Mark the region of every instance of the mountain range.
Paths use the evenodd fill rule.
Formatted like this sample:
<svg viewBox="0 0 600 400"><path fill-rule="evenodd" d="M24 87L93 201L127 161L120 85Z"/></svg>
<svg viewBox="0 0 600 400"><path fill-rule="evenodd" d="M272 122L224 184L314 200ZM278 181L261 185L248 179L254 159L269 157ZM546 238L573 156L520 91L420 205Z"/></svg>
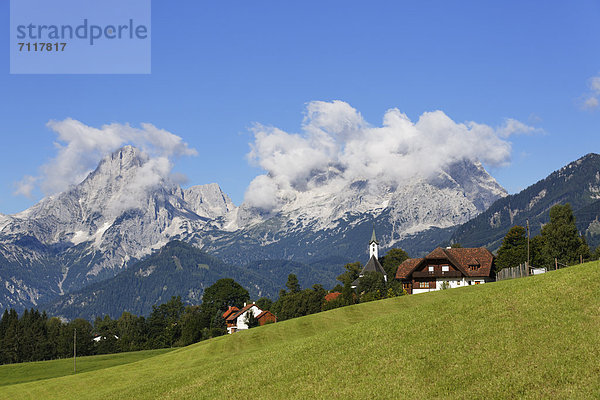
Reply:
<svg viewBox="0 0 600 400"><path fill-rule="evenodd" d="M132 146L126 146L104 158L82 182L61 193L45 198L34 206L18 214L0 216L0 308L12 307L17 309L51 303L65 305L69 295L112 282L117 286L137 277L128 267L143 268L140 263L174 240L191 244L214 264L204 281L192 280L200 293L203 287L220 276L219 270L239 275L240 282L257 295L275 296L290 271L295 271L305 287L317 282L332 287L345 262L366 261L367 242L375 225L383 250L400 246L415 257L440 244L453 241L494 245L512 221L501 216L493 226L473 221L489 221L488 213L500 204L512 204L509 214L522 216L526 213L515 214L514 203L501 203L520 195L510 196L487 172L479 162L466 160L454 163L430 176L413 178L401 185L359 180L335 188L335 166L326 173L315 174L304 188L285 198L280 207L268 210L252 207L245 203L237 207L216 183L182 188L160 173L162 166L154 159ZM536 195L541 199L530 208L542 214L553 201L572 201L584 186L591 199L597 189L597 155L589 155L578 161L583 167L571 167L563 195L558 197L546 182L521 196L529 204ZM592 215L596 206L587 200L577 209ZM489 240L479 239L478 228L496 234ZM158 282L163 270L166 279L168 269L157 269L153 278ZM192 296L187 301L198 302L200 298ZM518 203L519 211L527 208ZM595 232L593 224L586 229Z"/></svg>
<svg viewBox="0 0 600 400"><path fill-rule="evenodd" d="M585 236L590 247L594 248L600 244L600 155L591 153L552 173L548 176L518 193L498 200L484 212L456 229L451 237L451 241L467 247L476 247L483 246L493 249L498 249L507 231L514 225L526 226L529 220L530 231L532 236L539 234L543 225L549 221L549 209L556 204L570 203L575 217L578 230Z"/></svg>

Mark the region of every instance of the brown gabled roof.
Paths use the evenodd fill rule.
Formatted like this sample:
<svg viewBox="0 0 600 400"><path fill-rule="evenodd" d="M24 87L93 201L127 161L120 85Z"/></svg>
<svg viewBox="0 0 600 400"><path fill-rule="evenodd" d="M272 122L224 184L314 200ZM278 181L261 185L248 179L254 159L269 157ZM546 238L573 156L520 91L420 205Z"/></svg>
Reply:
<svg viewBox="0 0 600 400"><path fill-rule="evenodd" d="M232 314L227 318L226 317L226 321L229 321L234 320L239 316L254 306L257 306L253 303L250 303L245 306L240 310L239 311Z"/></svg>
<svg viewBox="0 0 600 400"><path fill-rule="evenodd" d="M416 270L420 264L426 260L447 260L467 277L482 277L491 275L493 260L493 256L491 252L485 248L459 248L445 249L438 247L430 253L425 258L409 259L405 260L398 268L396 274L396 279L405 279L410 278L412 272ZM469 265L477 265L480 267L471 272Z"/></svg>
<svg viewBox="0 0 600 400"><path fill-rule="evenodd" d="M233 306L229 306L227 310L222 314L222 317L225 319L227 319L231 314L232 313L239 311L239 310L237 307Z"/></svg>
<svg viewBox="0 0 600 400"><path fill-rule="evenodd" d="M482 247L480 248L460 248L448 249L445 251L454 258L465 270L467 276L477 277L490 276L492 270L494 255L487 249ZM475 271L469 271L469 265L480 265Z"/></svg>
<svg viewBox="0 0 600 400"><path fill-rule="evenodd" d="M396 279L404 279L408 278L413 271L424 259L422 258L416 258L414 259L408 259L403 262L398 268L396 274Z"/></svg>
<svg viewBox="0 0 600 400"><path fill-rule="evenodd" d="M263 311L255 318L259 320L264 317L270 314L271 316L276 317L270 311L266 310L264 311Z"/></svg>
<svg viewBox="0 0 600 400"><path fill-rule="evenodd" d="M448 256L445 250L446 249L440 248L442 247L438 247L435 249L426 256L424 257L427 259L447 259Z"/></svg>

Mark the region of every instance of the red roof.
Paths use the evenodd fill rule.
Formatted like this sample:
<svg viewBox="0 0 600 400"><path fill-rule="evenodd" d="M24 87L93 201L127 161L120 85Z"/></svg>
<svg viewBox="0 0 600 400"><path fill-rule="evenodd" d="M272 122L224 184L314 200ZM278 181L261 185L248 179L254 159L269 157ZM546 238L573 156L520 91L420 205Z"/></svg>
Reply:
<svg viewBox="0 0 600 400"><path fill-rule="evenodd" d="M228 317L227 316L226 321L230 321L234 320L239 316L254 306L257 306L253 303L249 304L248 304L245 306L240 310L232 314Z"/></svg>
<svg viewBox="0 0 600 400"><path fill-rule="evenodd" d="M408 278L410 274L420 262L424 260L423 258L417 258L413 259L408 259L403 262L398 268L396 274L396 279L403 279Z"/></svg>
<svg viewBox="0 0 600 400"><path fill-rule="evenodd" d="M447 254L445 250L440 247L439 247L435 249L424 258L429 259L445 259L447 258Z"/></svg>
<svg viewBox="0 0 600 400"><path fill-rule="evenodd" d="M332 292L334 293L329 293L325 295L325 301L328 302L334 300L342 294L339 292Z"/></svg>
<svg viewBox="0 0 600 400"><path fill-rule="evenodd" d="M229 306L228 308L222 315L223 318L226 319L233 313L239 311L239 310L237 307L233 306Z"/></svg>
<svg viewBox="0 0 600 400"><path fill-rule="evenodd" d="M467 276L477 277L486 276L490 276L492 270L494 255L487 249L482 247L480 248L458 248L448 249L445 251L467 271ZM471 272L468 267L474 263L480 267Z"/></svg>
<svg viewBox="0 0 600 400"><path fill-rule="evenodd" d="M396 273L396 279L408 279L414 271L419 270L422 266L426 265L428 260L446 260L468 277L486 277L491 275L494 257L490 251L485 248L457 248L445 249L438 247L430 253L424 258L412 259L408 259L399 266ZM473 270L469 267L473 265L478 266Z"/></svg>

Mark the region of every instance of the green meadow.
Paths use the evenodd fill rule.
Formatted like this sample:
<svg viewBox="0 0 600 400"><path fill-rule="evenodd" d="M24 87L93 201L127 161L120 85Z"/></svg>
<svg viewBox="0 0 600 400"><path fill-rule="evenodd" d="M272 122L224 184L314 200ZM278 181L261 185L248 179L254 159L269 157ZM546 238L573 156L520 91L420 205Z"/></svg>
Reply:
<svg viewBox="0 0 600 400"><path fill-rule="evenodd" d="M75 365L73 358L57 360L33 362L8 365L0 365L0 393L2 393L2 386L48 379L74 374L74 366L78 374L134 362L165 353L174 349L158 349L156 350L148 350L133 352L81 357L77 357Z"/></svg>
<svg viewBox="0 0 600 400"><path fill-rule="evenodd" d="M369 399L425 398L480 399L529 398L600 398L600 263L594 262L527 278L384 300L342 308L236 333L160 354L146 352L136 360L135 353L89 358L89 369L82 368L77 374L72 374L72 359L0 367L0 397L10 399L117 399L292 398L296 399L345 398Z"/></svg>

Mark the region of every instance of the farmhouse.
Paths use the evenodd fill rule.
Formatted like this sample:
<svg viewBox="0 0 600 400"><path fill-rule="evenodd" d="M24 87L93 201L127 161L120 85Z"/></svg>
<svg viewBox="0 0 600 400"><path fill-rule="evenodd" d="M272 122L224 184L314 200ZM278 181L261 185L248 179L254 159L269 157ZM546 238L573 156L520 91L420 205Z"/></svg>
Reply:
<svg viewBox="0 0 600 400"><path fill-rule="evenodd" d="M494 274L493 267L494 257L490 251L485 248L442 248L438 247L423 258L408 259L399 266L396 273L396 279L401 281L405 290L410 294L422 293L447 288L452 288L489 282L494 280Z"/></svg>
<svg viewBox="0 0 600 400"><path fill-rule="evenodd" d="M234 306L229 306L227 311L225 311L222 315L226 322L227 332L230 334L240 330L248 329L247 320L250 312L258 321L258 324L261 326L269 322L276 322L277 320L274 314L267 310L262 310L252 302L251 304L244 304L244 306L241 310Z"/></svg>
<svg viewBox="0 0 600 400"><path fill-rule="evenodd" d="M363 268L360 273L358 278L353 282L351 286L353 289L357 287L359 283L361 278L368 272L374 272L383 275L384 281L388 282L387 281L387 275L384 269L378 260L378 249L379 243L376 238L374 227L373 229L371 239L369 243L369 255L370 257L367 263Z"/></svg>

